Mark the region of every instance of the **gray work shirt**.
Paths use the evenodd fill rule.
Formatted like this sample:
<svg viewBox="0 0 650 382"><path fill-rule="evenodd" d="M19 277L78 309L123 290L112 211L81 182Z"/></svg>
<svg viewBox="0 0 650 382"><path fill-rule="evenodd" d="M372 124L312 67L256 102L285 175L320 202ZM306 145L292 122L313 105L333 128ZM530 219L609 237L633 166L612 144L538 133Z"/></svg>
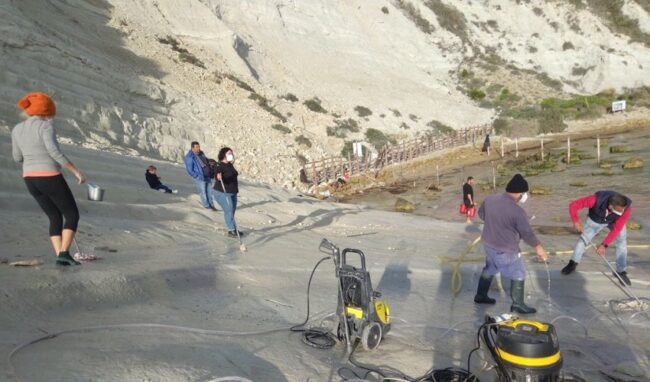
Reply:
<svg viewBox="0 0 650 382"><path fill-rule="evenodd" d="M507 193L488 196L480 207L478 213L480 218L485 222L481 238L484 244L507 253L519 253L519 242L522 238L529 245L534 247L540 244L529 223L529 220L523 208Z"/></svg>

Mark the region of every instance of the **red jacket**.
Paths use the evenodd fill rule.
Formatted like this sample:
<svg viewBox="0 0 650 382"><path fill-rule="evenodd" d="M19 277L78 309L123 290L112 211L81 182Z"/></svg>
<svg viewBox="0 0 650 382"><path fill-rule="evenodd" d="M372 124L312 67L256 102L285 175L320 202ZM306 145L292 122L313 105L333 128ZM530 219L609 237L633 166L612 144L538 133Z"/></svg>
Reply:
<svg viewBox="0 0 650 382"><path fill-rule="evenodd" d="M569 206L569 213L574 224L579 222L578 211L581 209L587 208L592 209L595 205L597 200L596 195L591 195L571 202ZM631 213L631 207L627 207L622 214L613 224L610 228L610 231L602 243L607 246L613 242L624 227ZM609 209L606 213L612 213Z"/></svg>

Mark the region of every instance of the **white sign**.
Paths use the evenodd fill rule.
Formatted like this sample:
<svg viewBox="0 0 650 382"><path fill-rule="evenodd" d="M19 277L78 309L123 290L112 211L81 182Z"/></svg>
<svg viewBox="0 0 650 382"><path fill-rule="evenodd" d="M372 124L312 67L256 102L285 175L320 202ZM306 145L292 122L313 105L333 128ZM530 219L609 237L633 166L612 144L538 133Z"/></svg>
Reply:
<svg viewBox="0 0 650 382"><path fill-rule="evenodd" d="M359 157L363 157L363 149L362 142L353 142L353 155Z"/></svg>
<svg viewBox="0 0 650 382"><path fill-rule="evenodd" d="M611 107L612 113L614 113L620 111L624 111L626 108L626 101L624 100L619 100L621 101L616 101L612 102L612 106Z"/></svg>

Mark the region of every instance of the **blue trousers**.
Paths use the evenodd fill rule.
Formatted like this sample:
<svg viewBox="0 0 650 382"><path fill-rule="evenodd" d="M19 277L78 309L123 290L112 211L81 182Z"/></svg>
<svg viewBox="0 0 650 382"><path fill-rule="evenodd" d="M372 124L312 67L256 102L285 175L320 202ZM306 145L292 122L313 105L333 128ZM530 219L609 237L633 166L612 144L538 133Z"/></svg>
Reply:
<svg viewBox="0 0 650 382"><path fill-rule="evenodd" d="M574 262L579 263L586 249L585 243L589 243L599 232L608 227L608 224L600 224L595 222L588 217L584 225L580 240L576 243L573 254L571 258ZM623 228L615 240L614 243L616 247L616 268L617 272L622 272L626 270L627 246L626 236L627 238L626 227Z"/></svg>
<svg viewBox="0 0 650 382"><path fill-rule="evenodd" d="M519 253L507 253L493 248L486 245L483 246L486 254L486 263L482 273L487 276L493 276L499 273L504 277L514 280L524 281L526 274L524 261Z"/></svg>
<svg viewBox="0 0 650 382"><path fill-rule="evenodd" d="M226 193L215 190L213 190L214 197L223 210L225 223L228 231L235 231L237 228L235 222L234 215L236 210L237 204L237 194L231 193Z"/></svg>
<svg viewBox="0 0 650 382"><path fill-rule="evenodd" d="M193 178L194 182L197 188L201 201L202 206L205 208L212 208L212 199L210 190L212 185L212 180L206 180Z"/></svg>

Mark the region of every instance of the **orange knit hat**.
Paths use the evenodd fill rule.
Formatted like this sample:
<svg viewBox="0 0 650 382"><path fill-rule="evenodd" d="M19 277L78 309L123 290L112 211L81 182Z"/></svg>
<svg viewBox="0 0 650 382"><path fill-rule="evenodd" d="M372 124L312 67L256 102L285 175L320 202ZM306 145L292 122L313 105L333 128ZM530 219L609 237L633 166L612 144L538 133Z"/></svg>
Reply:
<svg viewBox="0 0 650 382"><path fill-rule="evenodd" d="M23 109L28 115L33 116L53 117L56 113L56 107L54 102L47 94L39 92L34 92L26 95L18 101L17 106Z"/></svg>

